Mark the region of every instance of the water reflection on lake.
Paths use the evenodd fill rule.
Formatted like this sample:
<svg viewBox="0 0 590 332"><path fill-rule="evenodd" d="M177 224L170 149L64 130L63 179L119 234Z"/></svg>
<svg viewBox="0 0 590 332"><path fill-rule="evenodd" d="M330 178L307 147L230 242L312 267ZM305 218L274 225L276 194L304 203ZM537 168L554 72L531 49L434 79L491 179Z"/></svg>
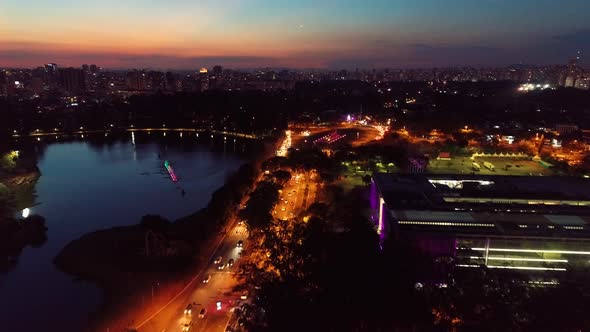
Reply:
<svg viewBox="0 0 590 332"><path fill-rule="evenodd" d="M227 174L240 166L259 142L230 137L202 135L192 132L179 133L137 132L118 135L88 134L68 138L61 136L48 136L36 138L22 138L14 143L19 150L38 155L41 175L36 186L36 206L27 206L32 214L40 214L46 218L48 241L40 248L26 248L20 256L18 266L8 274L0 275L0 329L8 331L82 331L86 318L100 303L102 294L94 285L84 282L74 282L72 277L57 271L51 261L67 243L90 231L123 225L136 224L144 214L159 214L172 220L191 213L206 205L213 191L222 185ZM168 160L179 178L179 182L172 182L163 165L164 160Z"/></svg>

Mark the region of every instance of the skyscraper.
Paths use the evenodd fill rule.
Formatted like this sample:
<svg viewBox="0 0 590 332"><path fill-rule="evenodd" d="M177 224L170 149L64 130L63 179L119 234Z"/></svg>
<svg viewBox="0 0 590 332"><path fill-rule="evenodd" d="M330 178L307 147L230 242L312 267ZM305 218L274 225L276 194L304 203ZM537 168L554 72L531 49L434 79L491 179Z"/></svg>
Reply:
<svg viewBox="0 0 590 332"><path fill-rule="evenodd" d="M212 74L218 76L220 76L222 74L222 70L223 70L222 66L218 65L217 65L213 67Z"/></svg>
<svg viewBox="0 0 590 332"><path fill-rule="evenodd" d="M53 63L49 63L44 66L45 70L45 75L43 79L45 84L50 87L54 89L57 85L58 81L58 68L57 64Z"/></svg>
<svg viewBox="0 0 590 332"><path fill-rule="evenodd" d="M199 71L200 90L201 92L206 91L209 89L209 74L207 69L205 68L201 68Z"/></svg>
<svg viewBox="0 0 590 332"><path fill-rule="evenodd" d="M178 91L178 80L175 74L169 71L165 73L165 89L168 91Z"/></svg>
<svg viewBox="0 0 590 332"><path fill-rule="evenodd" d="M164 89L165 85L164 79L164 75L162 72L156 71L149 71L147 74L146 87L148 90L155 91L160 91Z"/></svg>
<svg viewBox="0 0 590 332"><path fill-rule="evenodd" d="M73 94L84 92L86 88L84 73L82 69L74 68L65 68L59 69L59 73L60 83L61 87L67 92Z"/></svg>
<svg viewBox="0 0 590 332"><path fill-rule="evenodd" d="M127 86L129 90L141 91L145 90L145 73L142 71L134 70L127 73Z"/></svg>
<svg viewBox="0 0 590 332"><path fill-rule="evenodd" d="M0 71L0 97L6 97L7 95L7 84L6 75L5 71Z"/></svg>
<svg viewBox="0 0 590 332"><path fill-rule="evenodd" d="M57 64L53 63L49 63L45 65L45 70L46 70L48 74L53 75L57 74L58 68Z"/></svg>
<svg viewBox="0 0 590 332"><path fill-rule="evenodd" d="M562 82L560 82L562 86L569 87L576 87L576 80L579 78L580 70L577 64L581 57L581 51L578 51L575 57L569 60L567 70L563 78Z"/></svg>
<svg viewBox="0 0 590 332"><path fill-rule="evenodd" d="M221 66L217 65L218 66L214 66L210 76L209 77L209 88L214 89L220 88L221 87L223 82L222 73L223 69Z"/></svg>

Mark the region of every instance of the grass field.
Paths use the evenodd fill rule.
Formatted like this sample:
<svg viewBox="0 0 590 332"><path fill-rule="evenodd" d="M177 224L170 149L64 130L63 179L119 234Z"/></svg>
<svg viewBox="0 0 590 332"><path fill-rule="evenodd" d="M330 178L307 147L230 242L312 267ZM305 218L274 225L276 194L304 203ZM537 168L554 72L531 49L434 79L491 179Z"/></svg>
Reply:
<svg viewBox="0 0 590 332"><path fill-rule="evenodd" d="M518 176L531 175L542 176L557 175L553 170L545 168L535 161L522 159L502 158L495 158L491 157L477 158L475 160L482 168L478 171L474 171L470 157L457 157L450 160L431 160L426 172L438 174L470 174L472 173L488 175L514 175ZM483 166L484 161L492 163L495 168L493 172Z"/></svg>

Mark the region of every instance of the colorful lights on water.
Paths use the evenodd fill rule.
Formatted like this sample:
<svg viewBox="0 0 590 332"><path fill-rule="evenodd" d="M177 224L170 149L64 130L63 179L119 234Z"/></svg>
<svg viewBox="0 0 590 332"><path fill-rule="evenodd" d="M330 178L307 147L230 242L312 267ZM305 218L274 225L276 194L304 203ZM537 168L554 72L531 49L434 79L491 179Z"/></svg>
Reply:
<svg viewBox="0 0 590 332"><path fill-rule="evenodd" d="M172 168L167 160L165 160L164 165L168 172L173 182L177 182L178 180L178 179Z"/></svg>

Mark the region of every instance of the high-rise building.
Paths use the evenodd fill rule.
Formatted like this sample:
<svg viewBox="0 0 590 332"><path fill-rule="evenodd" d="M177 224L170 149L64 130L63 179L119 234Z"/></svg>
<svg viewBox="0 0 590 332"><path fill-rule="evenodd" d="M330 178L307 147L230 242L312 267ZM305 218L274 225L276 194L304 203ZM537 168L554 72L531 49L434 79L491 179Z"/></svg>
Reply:
<svg viewBox="0 0 590 332"><path fill-rule="evenodd" d="M218 66L214 66L210 76L209 77L209 88L214 89L221 88L223 84L223 79L222 74L223 70L222 66L216 65Z"/></svg>
<svg viewBox="0 0 590 332"><path fill-rule="evenodd" d="M156 71L151 71L147 73L146 88L147 89L153 91L159 91L164 90L165 86L164 74L162 72Z"/></svg>
<svg viewBox="0 0 590 332"><path fill-rule="evenodd" d="M209 74L207 69L205 68L201 68L199 71L200 90L201 92L206 91L209 89Z"/></svg>
<svg viewBox="0 0 590 332"><path fill-rule="evenodd" d="M74 68L60 68L58 72L61 86L66 92L73 94L84 92L86 89L85 78L84 73L82 69Z"/></svg>
<svg viewBox="0 0 590 332"><path fill-rule="evenodd" d="M56 88L58 83L58 68L57 64L53 63L49 63L44 66L45 72L44 78L43 79L45 84L50 87L52 88Z"/></svg>
<svg viewBox="0 0 590 332"><path fill-rule="evenodd" d="M218 65L217 65L213 67L212 74L218 76L220 76L221 75L223 70L222 66Z"/></svg>
<svg viewBox="0 0 590 332"><path fill-rule="evenodd" d="M165 73L165 89L168 91L173 91L175 92L179 90L178 81L178 80L175 74L169 71Z"/></svg>
<svg viewBox="0 0 590 332"><path fill-rule="evenodd" d="M7 82L6 75L5 71L0 71L0 97L6 97L7 95Z"/></svg>
<svg viewBox="0 0 590 332"><path fill-rule="evenodd" d="M38 94L40 94L44 89L44 85L42 77L37 76L33 76L31 79L29 89L30 90L35 93Z"/></svg>
<svg viewBox="0 0 590 332"><path fill-rule="evenodd" d="M563 76L562 85L566 87L576 87L576 80L578 80L580 74L580 70L578 66L578 61L579 61L581 57L581 53L582 52L578 51L575 57L569 60L566 73Z"/></svg>
<svg viewBox="0 0 590 332"><path fill-rule="evenodd" d="M45 65L45 69L48 74L53 75L57 74L58 70L58 68L57 64L53 63L49 63Z"/></svg>
<svg viewBox="0 0 590 332"><path fill-rule="evenodd" d="M129 90L141 91L145 90L145 73L142 71L134 70L127 73L127 86Z"/></svg>

